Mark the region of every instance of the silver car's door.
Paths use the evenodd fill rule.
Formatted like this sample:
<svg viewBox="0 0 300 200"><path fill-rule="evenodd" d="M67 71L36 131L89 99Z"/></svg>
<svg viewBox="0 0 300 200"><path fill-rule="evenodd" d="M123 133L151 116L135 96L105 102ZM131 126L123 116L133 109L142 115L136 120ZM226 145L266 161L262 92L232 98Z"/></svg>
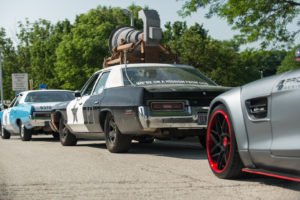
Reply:
<svg viewBox="0 0 300 200"><path fill-rule="evenodd" d="M85 123L86 121L84 117L84 113L83 106L88 99L90 98L91 92L92 92L97 79L99 75L100 74L95 74L89 79L87 83L83 88L81 92L81 97L77 97L67 105L67 117L68 115L67 123L69 127L70 127L72 132L79 133L88 132L88 129Z"/></svg>
<svg viewBox="0 0 300 200"><path fill-rule="evenodd" d="M300 70L296 70L287 73L279 79L273 88L272 93L271 117L272 133L272 140L271 151L272 155L288 157L300 157Z"/></svg>
<svg viewBox="0 0 300 200"><path fill-rule="evenodd" d="M253 82L242 87L241 98L242 109L243 109L244 120L248 136L249 151L253 162L257 167L263 168L270 163L271 147L272 140L271 115L272 112L271 107L272 95L271 97L273 87L277 82L281 75L276 75L278 76L267 77L263 79Z"/></svg>
<svg viewBox="0 0 300 200"><path fill-rule="evenodd" d="M274 82L267 78L248 84L242 88L241 103L242 105L245 122L246 127L248 135L249 145L249 149L255 158L256 157L254 154L263 152L264 153L269 154L271 143L270 139L271 137L270 112L271 90Z"/></svg>

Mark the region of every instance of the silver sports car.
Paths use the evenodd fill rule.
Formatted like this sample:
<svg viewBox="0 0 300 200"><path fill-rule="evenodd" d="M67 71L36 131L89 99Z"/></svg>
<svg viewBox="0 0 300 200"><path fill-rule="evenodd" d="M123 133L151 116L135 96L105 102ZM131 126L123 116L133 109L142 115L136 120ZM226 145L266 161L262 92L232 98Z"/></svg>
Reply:
<svg viewBox="0 0 300 200"><path fill-rule="evenodd" d="M231 178L239 176L243 171L260 174L297 181L300 181L300 69L265 78L231 90L218 96L211 102L209 115L207 135L207 153L210 166L214 174L220 178Z"/></svg>

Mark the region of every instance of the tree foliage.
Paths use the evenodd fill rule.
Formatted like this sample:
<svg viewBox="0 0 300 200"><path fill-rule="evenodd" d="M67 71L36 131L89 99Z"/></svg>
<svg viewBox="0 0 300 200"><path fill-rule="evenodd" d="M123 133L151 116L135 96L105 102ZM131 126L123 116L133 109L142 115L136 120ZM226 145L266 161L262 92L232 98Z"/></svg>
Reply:
<svg viewBox="0 0 300 200"><path fill-rule="evenodd" d="M281 64L278 68L278 69L277 73L281 73L291 70L300 68L300 64L299 62L295 62L295 52L297 47L300 47L298 46L297 46L292 49L292 50L288 52L286 56L281 63Z"/></svg>
<svg viewBox="0 0 300 200"><path fill-rule="evenodd" d="M191 65L197 68L216 82L221 85L234 86L240 85L259 78L259 74L253 65L245 66L246 62L251 58L248 56L242 56L239 52L239 45L234 41L221 41L213 39L208 35L208 31L203 28L203 25L196 24L188 28L184 22L174 22L173 24L169 23L166 24L166 30L163 35L163 42L169 46L170 46L174 53L179 54L183 63Z"/></svg>
<svg viewBox="0 0 300 200"><path fill-rule="evenodd" d="M295 37L300 31L291 31L286 27L299 15L300 9L300 2L293 0L241 0L189 0L185 0L182 10L178 12L183 16L187 16L201 8L209 7L208 13L206 13L206 17L210 18L214 15L225 18L230 25L233 25L233 29L238 29L241 34L237 36L237 37L241 43L259 41L257 40L262 40L261 44L263 48L270 44L270 42L277 43L278 41L283 42L293 42Z"/></svg>
<svg viewBox="0 0 300 200"><path fill-rule="evenodd" d="M120 8L115 8L99 7L96 9L91 9L88 13L77 16L76 20L70 32L63 39L56 50L57 60L55 64L55 71L62 88L75 90L76 89L80 89L86 80L96 71L102 68L103 59L110 54L108 47L108 40L111 33L114 29L120 27L118 26L129 24L129 17L124 15ZM132 7L137 18L138 11L142 8L138 7ZM142 26L141 22L136 19L136 26Z"/></svg>
<svg viewBox="0 0 300 200"><path fill-rule="evenodd" d="M14 96L14 92L11 89L11 74L21 70L18 65L18 61L16 53L16 49L14 48L13 43L10 39L6 37L6 34L3 28L0 28L0 47L2 54L1 53L2 63L2 68L3 86L4 90L3 95L4 93L4 99L10 99Z"/></svg>
<svg viewBox="0 0 300 200"><path fill-rule="evenodd" d="M68 20L61 21L54 25L52 25L49 21L41 19L31 24L27 19L25 24L19 23L20 31L18 36L21 42L18 47L20 55L24 54L24 58L20 60L28 61L24 63L20 63L25 72L29 72L29 79L33 79L35 88L38 88L38 84L46 83L49 88L60 88L60 83L56 76L56 72L54 66L57 59L56 50L59 44L62 40L63 36L70 32L72 26Z"/></svg>

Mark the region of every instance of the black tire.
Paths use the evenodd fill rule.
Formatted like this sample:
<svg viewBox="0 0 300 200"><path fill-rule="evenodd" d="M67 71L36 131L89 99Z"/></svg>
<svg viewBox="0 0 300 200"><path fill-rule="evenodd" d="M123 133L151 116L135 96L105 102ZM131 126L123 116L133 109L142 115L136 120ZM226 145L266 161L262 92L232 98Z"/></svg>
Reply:
<svg viewBox="0 0 300 200"><path fill-rule="evenodd" d="M55 132L52 132L52 135L55 140L59 140L59 133Z"/></svg>
<svg viewBox="0 0 300 200"><path fill-rule="evenodd" d="M207 154L210 167L213 172L217 177L225 179L234 178L240 176L242 173L241 168L242 170L243 165L238 152L234 129L233 128L231 118L225 106L220 105L212 110L209 118L209 122L207 132Z"/></svg>
<svg viewBox="0 0 300 200"><path fill-rule="evenodd" d="M26 128L20 121L19 126L19 134L22 141L30 141L32 137L32 135L31 130L26 129Z"/></svg>
<svg viewBox="0 0 300 200"><path fill-rule="evenodd" d="M1 124L0 123L1 129L0 130L1 138L4 139L10 139L11 135L5 128L4 130L4 126L3 128Z"/></svg>
<svg viewBox="0 0 300 200"><path fill-rule="evenodd" d="M60 118L59 127L59 137L60 141L63 146L75 146L77 144L77 140L76 136L69 131L69 130L65 125L65 121L63 117Z"/></svg>
<svg viewBox="0 0 300 200"><path fill-rule="evenodd" d="M114 120L113 116L109 113L108 113L105 121L104 128L106 144L107 149L112 153L119 153L126 152L130 149L131 143L131 137L126 135L121 134Z"/></svg>

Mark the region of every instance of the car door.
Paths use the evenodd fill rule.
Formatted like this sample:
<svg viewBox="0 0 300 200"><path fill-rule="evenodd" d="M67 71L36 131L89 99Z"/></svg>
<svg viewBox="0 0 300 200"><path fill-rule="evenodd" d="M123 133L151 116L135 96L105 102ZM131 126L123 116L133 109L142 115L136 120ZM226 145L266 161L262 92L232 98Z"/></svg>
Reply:
<svg viewBox="0 0 300 200"><path fill-rule="evenodd" d="M107 80L109 75L109 71L105 72L103 72L98 79L98 80L93 90L91 95L84 104L83 106L85 122L86 126L87 127L89 132L103 132L99 122L99 116L101 101L103 97L103 93L105 86Z"/></svg>
<svg viewBox="0 0 300 200"><path fill-rule="evenodd" d="M300 157L300 108L299 104L300 98L300 70L296 70L286 74L278 80L273 88L272 93L271 117L272 133L272 138L271 151L272 155L278 156L291 157Z"/></svg>
<svg viewBox="0 0 300 200"><path fill-rule="evenodd" d="M81 92L81 96L80 97L76 97L73 101L71 101L67 107L67 123L70 128L71 128L72 132L76 132L81 133L89 132L86 125L85 120L83 108L84 103L90 98L92 92L99 75L99 73L97 73L90 78L83 88Z"/></svg>
<svg viewBox="0 0 300 200"><path fill-rule="evenodd" d="M16 124L17 111L16 106L18 106L21 98L21 94L18 94L13 100L8 108L4 111L3 116L3 124L6 130L10 131L14 133L18 133L19 129L17 125Z"/></svg>

